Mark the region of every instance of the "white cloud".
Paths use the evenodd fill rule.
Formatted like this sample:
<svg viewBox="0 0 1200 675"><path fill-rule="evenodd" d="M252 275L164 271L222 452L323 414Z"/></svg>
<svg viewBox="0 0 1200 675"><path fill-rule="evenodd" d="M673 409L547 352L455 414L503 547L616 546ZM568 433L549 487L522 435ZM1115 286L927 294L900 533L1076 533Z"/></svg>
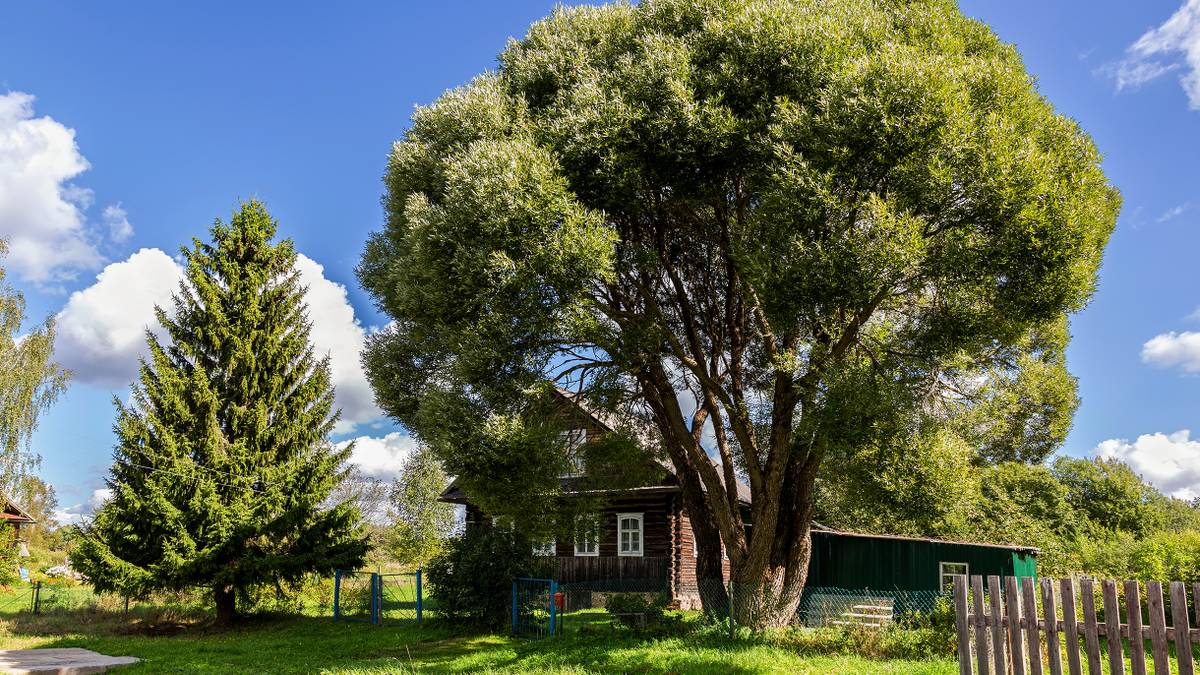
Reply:
<svg viewBox="0 0 1200 675"><path fill-rule="evenodd" d="M179 264L159 249L142 249L124 261L108 265L98 276L94 284L73 294L58 316L57 358L64 366L73 370L77 381L104 387L123 387L134 379L138 366L138 358L146 353L144 330L157 326L153 309L155 305L172 310L171 296L177 289L183 274ZM312 324L311 338L317 356L329 355L333 383L336 388L335 405L343 411L335 433L351 433L358 425L373 423L384 415L374 404L373 392L359 362L367 331L356 318L345 287L325 278L323 266L300 254L295 265L307 290L306 299Z"/></svg>
<svg viewBox="0 0 1200 675"><path fill-rule="evenodd" d="M119 204L110 205L105 208L102 215L105 223L108 227L109 231L109 235L112 240L119 243L128 240L133 234L134 230L128 219L128 215L125 209Z"/></svg>
<svg viewBox="0 0 1200 675"><path fill-rule="evenodd" d="M1161 334L1144 343L1141 355L1142 361L1160 367L1178 367L1188 373L1200 373L1200 332L1187 331L1179 333L1173 332Z"/></svg>
<svg viewBox="0 0 1200 675"><path fill-rule="evenodd" d="M34 118L32 96L18 91L0 95L0 238L8 239L10 252L6 262L19 276L40 284L50 284L73 277L78 270L97 269L104 261L96 248L93 234L87 230L84 210L91 204L91 192L67 182L89 169L89 164L77 148L73 130L47 116Z"/></svg>
<svg viewBox="0 0 1200 675"><path fill-rule="evenodd" d="M361 436L349 441L345 441L335 444L340 450L351 442L355 444L349 462L357 466L365 475L390 480L397 476L405 459L416 449L416 442L412 437L400 432L392 432L382 437Z"/></svg>
<svg viewBox="0 0 1200 675"><path fill-rule="evenodd" d="M1110 67L1108 71L1115 81L1118 91L1136 87L1181 67L1186 71L1180 76L1180 82L1189 100L1189 108L1200 111L1200 0L1185 0L1184 4L1164 23L1144 33L1138 40L1128 47L1126 58Z"/></svg>
<svg viewBox="0 0 1200 675"><path fill-rule="evenodd" d="M1156 222L1160 224L1167 222L1176 218L1188 211L1191 207L1191 203L1185 203L1167 210L1156 219Z"/></svg>
<svg viewBox="0 0 1200 675"><path fill-rule="evenodd" d="M102 488L94 490L87 500L69 507L61 508L54 512L54 518L61 525L75 525L91 519L92 515L106 502L112 497L112 489Z"/></svg>
<svg viewBox="0 0 1200 675"><path fill-rule="evenodd" d="M75 373L75 380L103 387L122 387L128 385L136 375L139 357L146 353L145 329L157 326L153 309L156 304L169 308L172 293L177 290L182 273L178 264L160 249L142 249L124 261L110 264L98 275L94 284L72 294L57 318L56 359Z"/></svg>
<svg viewBox="0 0 1200 675"><path fill-rule="evenodd" d="M1156 433L1141 435L1132 443L1125 439L1111 439L1101 442L1095 449L1096 456L1105 459L1116 459L1126 463L1145 480L1167 494L1183 499L1192 499L1200 495L1200 440L1190 440L1190 431L1185 429L1171 434Z"/></svg>
<svg viewBox="0 0 1200 675"><path fill-rule="evenodd" d="M306 297L312 322L311 339L317 355L329 355L332 378L336 391L336 404L343 412L334 433L350 433L360 424L373 422L384 415L375 404L373 392L362 368L360 356L365 344L366 331L356 317L348 298L346 287L326 278L321 265L301 254L297 257L296 267L300 273L301 281L308 289Z"/></svg>

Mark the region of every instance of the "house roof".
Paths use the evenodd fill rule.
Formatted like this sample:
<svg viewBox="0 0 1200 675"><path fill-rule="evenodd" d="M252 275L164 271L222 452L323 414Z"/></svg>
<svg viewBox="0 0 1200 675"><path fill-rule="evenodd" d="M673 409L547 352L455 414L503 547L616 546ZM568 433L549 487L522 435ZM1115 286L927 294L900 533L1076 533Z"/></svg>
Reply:
<svg viewBox="0 0 1200 675"><path fill-rule="evenodd" d="M8 522L28 524L34 524L37 522L14 501L6 495L2 495L4 500L4 507L0 512L0 517Z"/></svg>
<svg viewBox="0 0 1200 675"><path fill-rule="evenodd" d="M555 393L578 409L602 429L610 432L620 427L620 421L611 412L594 408L587 405L585 400L573 392L555 386ZM735 477L738 500L746 505L751 503L751 492L749 487L742 481ZM653 431L643 425L636 432L639 439L648 444L653 443L655 437ZM658 459L658 463L674 477L676 468L670 461ZM718 469L717 476L724 487L724 476L720 463L710 457L709 461Z"/></svg>
<svg viewBox="0 0 1200 675"><path fill-rule="evenodd" d="M1040 548L1011 544L1000 544L921 537L868 533L840 530L828 527L814 521L811 529L816 532L836 536L891 540L910 541L927 543L959 545L1005 549L1025 553L1035 554L1040 553Z"/></svg>

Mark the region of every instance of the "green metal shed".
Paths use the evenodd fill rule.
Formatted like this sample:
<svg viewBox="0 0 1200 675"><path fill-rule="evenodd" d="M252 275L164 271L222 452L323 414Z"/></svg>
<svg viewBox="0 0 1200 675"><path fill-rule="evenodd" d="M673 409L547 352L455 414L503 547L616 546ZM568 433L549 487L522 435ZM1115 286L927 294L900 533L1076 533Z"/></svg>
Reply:
<svg viewBox="0 0 1200 675"><path fill-rule="evenodd" d="M807 584L811 586L862 589L917 591L942 591L950 576L956 574L1036 577L1036 547L989 544L847 532L821 528L812 531L812 550Z"/></svg>

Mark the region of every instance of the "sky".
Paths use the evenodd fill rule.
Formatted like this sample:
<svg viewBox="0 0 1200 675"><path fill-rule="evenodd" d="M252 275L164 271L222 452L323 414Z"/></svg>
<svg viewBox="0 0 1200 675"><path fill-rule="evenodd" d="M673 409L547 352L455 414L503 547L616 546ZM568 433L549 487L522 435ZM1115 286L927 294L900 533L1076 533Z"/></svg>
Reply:
<svg viewBox="0 0 1200 675"><path fill-rule="evenodd" d="M553 7L554 1L314 2L101 3L48 1L0 4L0 238L9 239L8 280L25 294L32 322L55 316L60 330L55 357L76 373L68 392L43 418L32 445L42 459L40 474L58 490L61 521L74 523L101 503L112 449L113 398L126 399L155 303L166 303L179 280L178 250L249 196L263 200L301 253L297 265L310 290L315 346L330 356L343 418L334 441L358 440L352 460L369 475L391 478L413 441L375 407L357 356L365 336L387 322L353 278L365 237L381 225L381 178L391 143L405 132L412 110L494 66L500 49ZM1124 196L1124 209L1108 247L1095 300L1072 320L1069 366L1079 380L1082 403L1062 453L1123 459L1167 493L1200 497L1200 228L1200 0L1122 2L969 0L960 7L1018 48L1044 96L1095 138L1107 174Z"/></svg>

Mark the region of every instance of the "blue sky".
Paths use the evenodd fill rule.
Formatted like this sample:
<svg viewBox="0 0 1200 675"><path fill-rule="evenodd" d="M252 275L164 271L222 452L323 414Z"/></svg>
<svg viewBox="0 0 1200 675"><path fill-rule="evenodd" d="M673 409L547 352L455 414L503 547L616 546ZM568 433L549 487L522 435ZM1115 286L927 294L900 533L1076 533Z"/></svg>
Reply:
<svg viewBox="0 0 1200 675"><path fill-rule="evenodd" d="M384 322L355 283L352 270L366 235L380 224L380 178L391 142L404 132L411 110L490 67L507 39L550 11L553 2L327 3L67 3L5 3L0 17L0 237L21 238L24 247L6 260L11 280L26 293L31 316L61 315L63 357L79 374L67 396L45 417L33 443L69 517L86 511L110 462L113 396L125 397L146 306L173 290L177 249L248 196L262 198L305 257L303 272L316 293L318 346L330 352L348 418L338 439L362 438L357 459L367 471L384 476L410 445L394 426L377 416L352 355L364 332ZM1195 264L1200 246L1200 80L1189 79L1200 66L1200 0L1144 2L965 2L962 9L1017 46L1045 96L1093 135L1105 156L1105 170L1124 195L1125 207L1107 252L1095 302L1074 319L1070 367L1079 378L1083 402L1064 452L1121 456L1169 491L1200 493L1200 445L1181 432L1197 427L1200 361L1200 292Z"/></svg>

